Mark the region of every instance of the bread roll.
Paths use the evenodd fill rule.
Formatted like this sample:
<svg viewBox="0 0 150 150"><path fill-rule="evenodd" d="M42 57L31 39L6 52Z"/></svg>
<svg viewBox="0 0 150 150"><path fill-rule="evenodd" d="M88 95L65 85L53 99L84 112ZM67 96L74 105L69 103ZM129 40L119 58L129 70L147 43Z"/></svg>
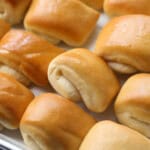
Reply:
<svg viewBox="0 0 150 150"><path fill-rule="evenodd" d="M10 129L16 129L19 127L19 123L24 112L26 108L33 98L34 97L30 90L29 90L26 88L12 77L6 74L0 73L0 125L1 129L4 127Z"/></svg>
<svg viewBox="0 0 150 150"><path fill-rule="evenodd" d="M0 39L7 33L10 28L10 25L6 22L4 20L0 19Z"/></svg>
<svg viewBox="0 0 150 150"><path fill-rule="evenodd" d="M150 140L145 137L137 132L133 130L122 125L120 125L111 121L102 121L93 126L93 127L86 136L83 141L79 150L149 150L150 148Z"/></svg>
<svg viewBox="0 0 150 150"><path fill-rule="evenodd" d="M25 18L24 23L26 29L35 32L48 38L51 42L56 43L57 43L61 40L68 44L69 45L74 46L78 46L83 44L87 39L93 30L99 17L99 13L95 10L85 5L85 4L78 0L58 0L60 1L52 0L33 0L32 4Z"/></svg>
<svg viewBox="0 0 150 150"><path fill-rule="evenodd" d="M115 17L117 18L111 20L102 30L99 35L96 43L96 47L94 52L99 56L103 57L108 63L112 69L113 69L118 72L125 74L129 74L137 72L150 72L150 49L149 51L150 43L150 16L142 15L126 15L128 16Z"/></svg>
<svg viewBox="0 0 150 150"><path fill-rule="evenodd" d="M112 101L115 96L119 90L119 83L115 76L111 70L104 61L96 56L91 52L85 49L79 48L77 49L71 50L53 59L48 68L48 77L49 81L56 91L65 97L74 101L76 101L83 100L86 106L91 110L95 112L101 112L105 110ZM110 84L111 82L111 86L109 86Z"/></svg>
<svg viewBox="0 0 150 150"><path fill-rule="evenodd" d="M104 0L80 0L89 6L93 8L98 10L102 9L103 3Z"/></svg>
<svg viewBox="0 0 150 150"><path fill-rule="evenodd" d="M129 14L141 14L150 15L150 0L105 0L104 3L104 11L110 16L117 16Z"/></svg>
<svg viewBox="0 0 150 150"><path fill-rule="evenodd" d="M17 24L21 22L24 16L24 14L28 7L31 1L32 0L0 0L0 19L3 19L12 24Z"/></svg>
<svg viewBox="0 0 150 150"><path fill-rule="evenodd" d="M78 150L79 146L85 135L91 127L95 124L95 120L76 105L73 103L62 97L55 94L47 93L39 96L34 99L25 112L21 121L20 128L23 138L25 142L31 150Z"/></svg>
<svg viewBox="0 0 150 150"><path fill-rule="evenodd" d="M145 136L150 137L150 74L138 74L129 78L123 86L119 94L115 103L115 110L118 120L122 123L140 132L145 135Z"/></svg>
<svg viewBox="0 0 150 150"><path fill-rule="evenodd" d="M40 37L32 33L22 30L16 29L12 29L4 36L0 42L0 72L4 72L14 76L18 80L26 85L29 85L30 81L37 85L42 86L44 86L48 84L47 73L48 65L51 60L56 56L61 53L65 51L49 43Z"/></svg>

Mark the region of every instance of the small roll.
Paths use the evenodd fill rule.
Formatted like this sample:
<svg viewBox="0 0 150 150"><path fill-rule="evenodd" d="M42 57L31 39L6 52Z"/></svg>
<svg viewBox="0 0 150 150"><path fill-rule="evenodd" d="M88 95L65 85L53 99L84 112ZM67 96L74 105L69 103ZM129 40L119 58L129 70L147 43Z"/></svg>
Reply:
<svg viewBox="0 0 150 150"><path fill-rule="evenodd" d="M24 16L25 12L27 9L31 1L32 0L0 0L0 19L6 20L8 22L13 25L13 24L17 24L21 22Z"/></svg>
<svg viewBox="0 0 150 150"><path fill-rule="evenodd" d="M29 90L13 78L10 76L6 74L0 73L0 127L3 128L3 127L9 129L17 129L19 126L20 121L23 114L28 105L32 100L34 97L30 90Z"/></svg>
<svg viewBox="0 0 150 150"><path fill-rule="evenodd" d="M99 17L99 13L95 10L89 7L83 3L79 0L43 0L33 0L33 1L29 10L25 18L24 23L26 29L32 31L41 35L47 38L53 43L57 43L61 40L68 44L69 45L73 46L77 46L81 45L86 42L87 39L90 35L94 28Z"/></svg>
<svg viewBox="0 0 150 150"><path fill-rule="evenodd" d="M150 138L150 74L138 74L129 78L123 86L119 94L115 103L115 110L118 120L122 123L140 132L146 136Z"/></svg>
<svg viewBox="0 0 150 150"><path fill-rule="evenodd" d="M150 45L150 16L142 15L129 15L125 16L117 17L111 20L102 30L99 35L96 43L96 47L94 53L95 53L99 56L103 57L108 63L111 68L120 73L127 74L131 74L137 72L150 72L150 49L149 51Z"/></svg>
<svg viewBox="0 0 150 150"><path fill-rule="evenodd" d="M126 127L127 126L120 125L111 121L101 121L93 126L84 139L79 150L149 150L150 148L150 140L144 136L135 131L131 129Z"/></svg>
<svg viewBox="0 0 150 150"><path fill-rule="evenodd" d="M4 20L0 19L0 39L9 31L10 27L10 25L6 22Z"/></svg>
<svg viewBox="0 0 150 150"><path fill-rule="evenodd" d="M79 0L81 1L88 5L89 6L93 8L98 10L102 9L103 3L104 0Z"/></svg>
<svg viewBox="0 0 150 150"><path fill-rule="evenodd" d="M101 112L105 110L112 101L115 96L119 90L119 83L115 76L111 70L104 61L96 56L91 52L85 49L79 48L77 49L71 50L60 55L54 59L52 61L49 66L48 71L48 77L49 81L56 91L65 97L74 101L76 101L83 100L86 106L91 110L95 112ZM111 82L111 87L110 85Z"/></svg>
<svg viewBox="0 0 150 150"><path fill-rule="evenodd" d="M32 150L78 150L81 142L88 131L95 123L95 120L89 115L83 111L83 110L73 103L62 97L55 94L47 93L39 96L34 99L27 109L21 121L20 128L25 144Z"/></svg>
<svg viewBox="0 0 150 150"><path fill-rule="evenodd" d="M49 43L45 40L38 36L30 32L22 30L16 29L12 29L1 39L0 44L0 72L2 72L7 73L13 76L19 81L25 85L29 85L31 82L39 86L44 86L48 85L47 71L49 62L55 57L59 54L63 53L65 51L64 50L53 45Z"/></svg>
<svg viewBox="0 0 150 150"><path fill-rule="evenodd" d="M129 14L141 14L150 15L150 0L105 0L104 3L104 11L110 16L117 16Z"/></svg>

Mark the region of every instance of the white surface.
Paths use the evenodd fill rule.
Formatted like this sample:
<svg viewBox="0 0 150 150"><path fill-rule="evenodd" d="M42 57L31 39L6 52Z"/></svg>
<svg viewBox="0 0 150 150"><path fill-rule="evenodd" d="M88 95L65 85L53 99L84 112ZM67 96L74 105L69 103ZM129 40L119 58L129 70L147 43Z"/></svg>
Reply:
<svg viewBox="0 0 150 150"><path fill-rule="evenodd" d="M108 18L106 15L102 14L100 17L100 18L93 33L85 45L81 47L89 48L87 49L92 50L94 49L95 42L98 35L98 34L103 26L107 23L109 19ZM79 104L84 110L91 114L98 120L114 120L116 121L113 109L113 104L103 113L96 113L98 114L90 112L85 108L84 104ZM7 136L7 137L11 138L12 140L11 142L15 144L18 144L15 142L17 142L20 144L17 146L22 148L20 149L24 150L24 148L20 145L23 145L23 142L19 131L15 131L5 130L1 132L3 133L2 134ZM42 89L37 87L33 87L32 90L33 91L35 95L39 95L40 93L47 92L52 92L51 89ZM60 45L59 43L59 46L65 48L66 50L71 49L74 47L69 47L64 44L65 43L61 43ZM0 135L0 139L2 138ZM18 149L14 149L12 150L16 150ZM10 139L9 140L10 143Z"/></svg>

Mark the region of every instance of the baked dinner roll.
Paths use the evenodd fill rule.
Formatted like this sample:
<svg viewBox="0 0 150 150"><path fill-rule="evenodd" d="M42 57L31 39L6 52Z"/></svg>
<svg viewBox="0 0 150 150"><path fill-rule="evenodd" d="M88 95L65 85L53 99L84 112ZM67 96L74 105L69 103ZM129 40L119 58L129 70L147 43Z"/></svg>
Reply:
<svg viewBox="0 0 150 150"><path fill-rule="evenodd" d="M21 22L24 16L25 11L26 11L28 6L31 1L32 0L0 0L0 19L3 19L12 24L17 24Z"/></svg>
<svg viewBox="0 0 150 150"><path fill-rule="evenodd" d="M30 90L29 90L17 81L12 77L6 74L0 73L0 126L1 130L3 127L10 129L16 129L19 127L19 123L24 112L26 108L33 98L34 97Z"/></svg>
<svg viewBox="0 0 150 150"><path fill-rule="evenodd" d="M119 89L119 83L117 79L111 70L104 61L96 56L91 52L85 49L79 48L78 49L74 49L66 52L53 59L48 68L48 77L49 81L56 91L65 97L71 100L76 101L83 100L86 106L91 110L95 112L101 112L105 110L112 101ZM110 85L111 82L111 87Z"/></svg>
<svg viewBox="0 0 150 150"><path fill-rule="evenodd" d="M150 72L150 16L142 15L126 15L128 16L124 16L118 17L109 22L102 30L99 35L96 43L96 47L94 52L99 56L103 57L108 63L111 67L113 69L118 72L126 74L129 74L137 72Z"/></svg>
<svg viewBox="0 0 150 150"><path fill-rule="evenodd" d="M57 43L61 40L68 44L69 45L74 46L78 46L83 44L87 39L93 30L99 17L99 13L95 10L89 7L80 1L78 0L56 0L33 0L32 4L25 18L24 22L25 28L31 31L35 32L48 38L51 42L56 43Z"/></svg>
<svg viewBox="0 0 150 150"><path fill-rule="evenodd" d="M135 131L131 129L126 127L127 126L120 125L114 122L110 121L101 121L94 125L90 131L88 133L84 139L79 150L149 150L150 148L150 140L144 136Z"/></svg>
<svg viewBox="0 0 150 150"><path fill-rule="evenodd" d="M98 10L102 8L103 4L103 1L105 0L79 0L81 1L88 5L89 6L95 9L99 9Z"/></svg>
<svg viewBox="0 0 150 150"><path fill-rule="evenodd" d="M4 20L0 19L0 39L9 31L10 27L10 25L6 22Z"/></svg>
<svg viewBox="0 0 150 150"><path fill-rule="evenodd" d="M14 76L15 78L21 82L26 85L29 85L30 81L37 85L42 86L44 86L48 84L47 73L48 65L51 60L56 56L61 53L65 51L49 43L45 40L38 36L32 33L22 30L12 29L4 36L0 42L0 72L4 72Z"/></svg>
<svg viewBox="0 0 150 150"><path fill-rule="evenodd" d="M32 150L78 150L81 142L88 131L95 123L95 120L89 115L76 105L68 100L62 97L55 94L47 93L39 96L34 99L29 106L25 112L21 121L20 128L25 144Z"/></svg>
<svg viewBox="0 0 150 150"><path fill-rule="evenodd" d="M115 103L115 110L118 120L122 123L140 132L148 137L150 137L150 74L138 74L129 78L123 86L119 94Z"/></svg>
<svg viewBox="0 0 150 150"><path fill-rule="evenodd" d="M141 14L150 15L150 0L105 0L104 3L104 11L110 16L116 16L130 14Z"/></svg>

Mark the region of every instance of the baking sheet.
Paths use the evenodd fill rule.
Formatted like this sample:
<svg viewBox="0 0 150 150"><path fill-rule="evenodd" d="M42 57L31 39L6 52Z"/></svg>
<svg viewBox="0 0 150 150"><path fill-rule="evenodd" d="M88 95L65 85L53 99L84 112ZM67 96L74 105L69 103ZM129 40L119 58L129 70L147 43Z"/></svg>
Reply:
<svg viewBox="0 0 150 150"><path fill-rule="evenodd" d="M9 145L11 142L13 146L14 145L11 150L25 150L27 149L23 143L23 141L20 134L19 130L15 131L12 131L5 129L1 132L0 137L0 145L1 143L1 142L9 146ZM94 49L95 42L98 35L98 34L102 28L109 20L109 19L105 14L101 14L101 15L96 26L95 31L94 29L93 33L86 43L86 44L81 47L89 48L87 49L92 50ZM80 105L84 110L93 115L96 119L97 120L112 120L116 121L115 114L114 116L113 104L103 113L93 113L87 110L83 103L79 103L79 107ZM38 87L32 87L31 89L36 96L40 94L40 93L47 92L55 92L50 88L42 89ZM64 44L65 43L61 43L57 46L59 46L67 50L70 49L74 48L72 47L70 47ZM126 76L122 76L121 78L119 75L120 80L123 82L126 78ZM16 145L16 147L14 146ZM18 149L17 148L18 146Z"/></svg>

